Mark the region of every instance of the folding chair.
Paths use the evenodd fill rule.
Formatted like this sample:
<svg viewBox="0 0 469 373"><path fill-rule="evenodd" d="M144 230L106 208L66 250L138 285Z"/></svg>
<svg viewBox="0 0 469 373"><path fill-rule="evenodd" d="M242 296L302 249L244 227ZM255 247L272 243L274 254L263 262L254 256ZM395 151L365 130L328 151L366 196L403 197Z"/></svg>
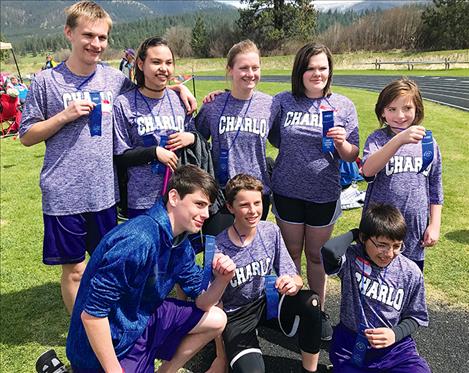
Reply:
<svg viewBox="0 0 469 373"><path fill-rule="evenodd" d="M16 134L18 131L21 120L22 113L19 109L19 97L12 97L7 94L1 94L0 99L0 120L2 129L2 133L1 138L11 135Z"/></svg>

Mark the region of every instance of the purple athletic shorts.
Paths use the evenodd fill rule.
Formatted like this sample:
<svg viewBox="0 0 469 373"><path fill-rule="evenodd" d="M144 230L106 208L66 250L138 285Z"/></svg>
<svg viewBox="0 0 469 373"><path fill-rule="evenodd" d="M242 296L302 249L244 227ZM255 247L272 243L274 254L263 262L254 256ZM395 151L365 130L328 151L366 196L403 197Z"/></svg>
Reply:
<svg viewBox="0 0 469 373"><path fill-rule="evenodd" d="M133 347L125 356L119 359L121 365L126 373L154 373L155 369L154 363L156 359L167 360L171 360L182 340L199 322L204 314L204 312L196 307L194 302L190 302L168 298L161 304L151 316L145 329L141 337L138 338ZM103 373L103 370L84 370L71 367L74 373Z"/></svg>
<svg viewBox="0 0 469 373"><path fill-rule="evenodd" d="M79 263L84 261L86 252L92 253L104 235L117 225L117 214L116 207L114 206L101 211L61 216L55 216L43 214L44 224L43 259L44 264L55 265Z"/></svg>
<svg viewBox="0 0 469 373"><path fill-rule="evenodd" d="M335 371L342 373L367 373L376 372L399 373L430 373L431 371L427 363L418 353L414 340L409 336L391 346L381 349L368 349L366 355L363 367L359 368L354 365L351 359L356 337L356 333L350 330L340 323L334 329L333 337L330 348L329 357Z"/></svg>
<svg viewBox="0 0 469 373"><path fill-rule="evenodd" d="M141 215L148 211L148 209L138 209L128 208L127 211L127 217L130 219Z"/></svg>

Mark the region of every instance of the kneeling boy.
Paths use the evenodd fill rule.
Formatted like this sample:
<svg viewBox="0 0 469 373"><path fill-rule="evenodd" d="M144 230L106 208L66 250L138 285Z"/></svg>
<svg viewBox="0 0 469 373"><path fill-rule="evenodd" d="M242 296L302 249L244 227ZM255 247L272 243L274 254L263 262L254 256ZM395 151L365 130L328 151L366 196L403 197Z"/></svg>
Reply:
<svg viewBox="0 0 469 373"><path fill-rule="evenodd" d="M154 373L154 358L165 360L157 372L176 372L204 345L222 332L226 322L226 315L215 306L234 273L235 265L230 258L221 254L215 255L212 266L215 277L205 293L201 288L203 272L195 263L194 253L187 238L187 234L199 231L208 215L208 206L216 199L217 185L213 178L205 172L194 166L182 166L173 174L165 198L157 202L148 212L117 227L104 237L92 256L82 279L72 316L67 343L67 354L74 372L110 372ZM175 284L179 284L186 294L196 299L195 304L172 299L165 299Z"/></svg>
<svg viewBox="0 0 469 373"><path fill-rule="evenodd" d="M420 326L428 326L428 321L423 276L416 264L400 254L406 231L405 221L398 209L390 205L380 204L371 207L366 211L360 223L359 230L354 230L327 242L322 249L323 263L327 274L337 274L342 281L341 294L340 322L334 330L330 351L330 359L336 372L347 373L384 372L395 373L402 372L429 373L430 370L425 360L418 354L414 340L409 336ZM357 245L351 245L353 240L357 240Z"/></svg>
<svg viewBox="0 0 469 373"><path fill-rule="evenodd" d="M219 234L216 238L217 250L231 258L237 266L236 273L222 296L224 310L227 314L228 320L223 336L227 359L234 373L260 373L265 372L264 362L257 337L256 329L259 325L281 330L288 336L294 336L298 330L302 358L303 372L313 372L317 369L320 345L321 319L319 297L312 290L301 290L303 283L287 250L278 227L273 222L261 221L262 209L263 183L250 175L240 174L230 180L225 187L228 210L235 216L234 224ZM278 292L282 294L278 308L278 317L268 318L269 303L266 299L265 288L265 275L269 275L273 268L278 277L275 283Z"/></svg>

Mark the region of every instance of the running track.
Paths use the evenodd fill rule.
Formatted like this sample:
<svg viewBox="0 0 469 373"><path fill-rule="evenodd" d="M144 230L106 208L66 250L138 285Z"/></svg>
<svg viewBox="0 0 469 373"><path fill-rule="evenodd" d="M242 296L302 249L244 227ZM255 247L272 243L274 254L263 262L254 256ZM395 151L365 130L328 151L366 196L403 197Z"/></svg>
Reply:
<svg viewBox="0 0 469 373"><path fill-rule="evenodd" d="M420 88L424 99L465 111L469 111L469 77L449 77L427 76L409 76L409 78L416 81ZM333 84L338 86L358 88L380 92L386 84L401 77L402 76L355 75L335 75L333 79ZM290 76L263 76L261 81L268 82L290 82ZM197 76L197 79L204 80L224 80L224 77L210 76Z"/></svg>

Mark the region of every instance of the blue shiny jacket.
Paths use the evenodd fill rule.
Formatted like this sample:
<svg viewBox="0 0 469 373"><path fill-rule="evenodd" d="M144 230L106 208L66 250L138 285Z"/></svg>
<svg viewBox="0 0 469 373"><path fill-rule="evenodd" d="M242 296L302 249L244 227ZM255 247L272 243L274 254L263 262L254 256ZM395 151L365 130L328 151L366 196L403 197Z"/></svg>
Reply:
<svg viewBox="0 0 469 373"><path fill-rule="evenodd" d="M130 350L137 339L142 335L150 316L163 301L176 283L180 284L185 293L194 299L201 293L202 271L195 263L195 256L187 237L178 244L173 246L174 239L167 211L162 201L158 201L147 213L116 227L103 238L91 257L82 279L72 315L67 341L67 356L74 367L88 369L98 369L100 365L89 343L81 318L82 311L99 318L108 317L115 351L118 358L122 357Z"/></svg>

